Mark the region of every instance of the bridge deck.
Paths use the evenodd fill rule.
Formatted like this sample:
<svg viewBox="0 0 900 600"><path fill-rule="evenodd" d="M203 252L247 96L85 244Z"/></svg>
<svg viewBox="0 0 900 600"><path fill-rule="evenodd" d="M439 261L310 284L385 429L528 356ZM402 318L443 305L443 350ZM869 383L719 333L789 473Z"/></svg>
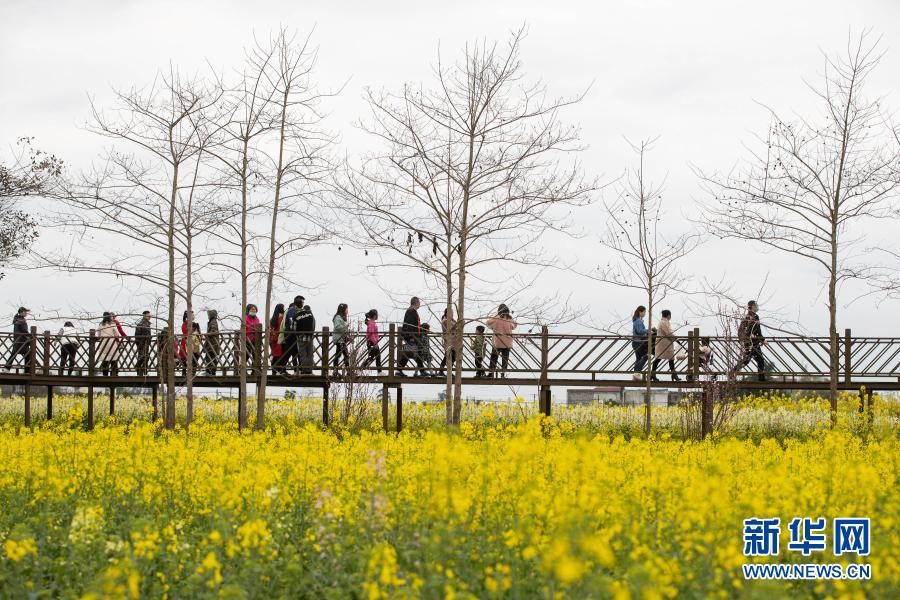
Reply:
<svg viewBox="0 0 900 600"><path fill-rule="evenodd" d="M635 345L632 336L551 334L544 328L539 332L515 333L505 369L501 350L493 351L489 333L484 339L484 355L475 356L475 334L464 335L461 360L464 385L539 386L542 412L550 413L550 387L600 387L637 388L645 385L635 373ZM0 365L10 367L0 374L0 384L26 384L26 422L30 422L30 386L45 386L51 399L54 387L88 387L91 399L94 387L110 388L113 397L117 387L150 387L155 396L164 380L160 372L160 360L168 348L178 356L182 336L167 340L99 337L93 329L87 336L59 339L48 331L39 334L34 327L29 334L0 333ZM721 337L701 338L697 329L675 338L675 369L680 381L673 381L665 360L659 365L658 380L650 383L653 388L699 389L713 381L726 382L745 390L829 390L830 362L828 337L768 337L760 350L764 359L765 381L760 381L749 348L736 339ZM347 341L348 365L336 354L328 327L297 341L306 354L299 365L310 374L295 375L296 364L285 365L291 374L269 373L268 386L322 388L326 399L330 385L350 381L380 385L402 393L402 385L443 385L445 378L416 376L415 359L431 357L425 367L436 372L443 356L443 341L439 333L420 339L418 348L408 344L391 324L372 354L363 334L351 334ZM839 344L838 386L839 390L900 391L900 338L853 337L847 329ZM205 337L196 359L196 373L191 378L193 387L239 387L241 369L245 369L248 383L256 383L261 370L263 332L257 331L248 345L249 361L241 367L239 357L240 332L222 332L214 337ZM179 361L175 381L176 386L187 385L184 361ZM63 343L69 341L70 359L64 362ZM381 362L380 371L370 359L377 355ZM407 376L400 376L405 362ZM479 376L494 373L496 377Z"/></svg>

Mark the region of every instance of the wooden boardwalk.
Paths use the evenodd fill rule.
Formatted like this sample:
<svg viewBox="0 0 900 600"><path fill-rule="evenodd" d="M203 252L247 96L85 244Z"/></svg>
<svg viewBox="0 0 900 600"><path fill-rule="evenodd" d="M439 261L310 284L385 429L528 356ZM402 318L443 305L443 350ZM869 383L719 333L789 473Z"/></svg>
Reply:
<svg viewBox="0 0 900 600"><path fill-rule="evenodd" d="M112 341L93 332L78 338L71 375L68 365L61 365L61 341L48 331L40 333L33 327L28 336L0 333L0 367L13 357L12 368L0 374L0 383L25 385L25 423L31 423L31 398L34 386L46 387L48 418L52 418L52 400L55 387L87 387L89 403L89 426L93 421L94 388L110 389L110 411L114 413L116 388L150 388L155 415L159 390L164 381L159 372L160 344L156 339L144 344L132 337ZM550 414L550 388L589 386L628 388L644 387L644 383L634 375L635 356L631 336L579 334L553 334L545 328L537 332L515 334L506 370L489 368L491 352L490 334L485 336L486 350L480 368L471 347L474 334L464 335L462 358L463 385L537 386L542 413ZM768 337L762 349L766 364L766 381L758 381L754 363L741 367L746 352L740 342L734 338L709 337L712 359L708 364L700 358L700 332L695 329L677 339L676 371L680 381L673 381L664 362L652 387L698 390L705 382L730 380L746 390L829 390L828 337ZM300 367L308 374L298 374L292 364L285 375L269 372L267 386L321 388L326 420L330 386L347 381L381 385L386 404L389 389L396 390L398 416L402 410L402 391L404 384L444 386L444 378L415 376L415 361L411 358L402 376L400 365L407 351L394 324L380 337L381 372L373 364L365 365L368 355L364 334L349 335L350 368L335 361L334 347L328 327L311 335L312 361ZM840 390L900 391L900 338L854 337L848 329L841 340L839 384ZM191 378L194 388L239 388L238 332L220 332L215 353L207 346L199 356L197 373ZM249 384L259 380L262 335L257 331L246 369ZM440 334L429 335L432 359L428 369L437 372L444 352ZM104 344L115 344L116 371L104 376L101 358L109 348ZM176 370L176 386L188 384L183 367Z"/></svg>

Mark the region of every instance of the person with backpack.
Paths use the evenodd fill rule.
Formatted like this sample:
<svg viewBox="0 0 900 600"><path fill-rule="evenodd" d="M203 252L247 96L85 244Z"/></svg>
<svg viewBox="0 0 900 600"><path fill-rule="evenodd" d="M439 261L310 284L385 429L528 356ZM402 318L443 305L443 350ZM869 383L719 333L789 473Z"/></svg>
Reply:
<svg viewBox="0 0 900 600"><path fill-rule="evenodd" d="M382 374L382 365L380 353L380 339L377 321L378 321L378 313L376 309L372 309L365 314L367 354L367 358L362 366L363 370L367 368L374 362L376 366L378 374Z"/></svg>
<svg viewBox="0 0 900 600"><path fill-rule="evenodd" d="M287 308L281 324L278 340L282 347L281 365L282 369L285 374L291 368L295 374L297 372L298 366L299 351L297 337L296 321L298 316L304 305L305 297L298 295Z"/></svg>
<svg viewBox="0 0 900 600"><path fill-rule="evenodd" d="M138 376L147 376L150 351L150 345L152 337L151 322L150 318L151 314L149 310L143 311L141 320L136 324L134 332L134 337L137 353L137 360L136 371Z"/></svg>
<svg viewBox="0 0 900 600"><path fill-rule="evenodd" d="M308 375L313 373L312 369L315 360L314 347L314 341L316 326L316 321L311 309L311 305L305 304L300 310L295 322L296 340L298 351L298 357L301 375Z"/></svg>
<svg viewBox="0 0 900 600"><path fill-rule="evenodd" d="M416 364L417 370L423 376L431 376L424 368L420 347L422 334L421 323L418 313L421 304L418 297L412 297L408 308L405 313L400 332L401 342L399 353L397 376L405 376L403 370L412 358Z"/></svg>
<svg viewBox="0 0 900 600"><path fill-rule="evenodd" d="M30 369L32 358L29 330L27 320L30 310L24 307L19 307L12 321L14 334L13 339L12 349L6 363L6 370L11 369L17 355L22 355L24 368L26 372Z"/></svg>
<svg viewBox="0 0 900 600"><path fill-rule="evenodd" d="M758 303L754 300L750 300L747 306L747 312L739 325L738 338L742 346L742 357L736 370L746 367L752 359L756 363L759 382L766 382L765 367L765 360L761 350L761 346L765 343L758 314Z"/></svg>
<svg viewBox="0 0 900 600"><path fill-rule="evenodd" d="M71 321L66 321L63 326L59 331L57 335L60 345L60 356L59 375L62 376L67 367L67 373L70 377L73 372L79 342L76 329Z"/></svg>

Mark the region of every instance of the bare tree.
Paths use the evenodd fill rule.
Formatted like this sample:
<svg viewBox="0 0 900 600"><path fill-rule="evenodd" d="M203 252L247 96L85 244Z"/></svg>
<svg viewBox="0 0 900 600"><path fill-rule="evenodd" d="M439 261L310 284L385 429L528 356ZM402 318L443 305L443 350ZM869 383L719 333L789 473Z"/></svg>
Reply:
<svg viewBox="0 0 900 600"><path fill-rule="evenodd" d="M269 317L273 312L272 299L278 264L289 256L327 238L312 200L323 190L326 179L331 175L332 166L326 154L335 139L322 129L319 105L323 95L317 91L311 79L317 56L315 50L309 47L309 36L297 43L294 36L282 29L265 48L258 46L249 58L265 77L267 84L274 92L271 96L273 122L271 128L276 137L272 155L265 166L271 186L272 200L267 207L270 223L266 264L264 268L266 331L270 329ZM270 358L269 344L262 344L262 366L257 391L257 428L263 429L268 365ZM304 200L302 207L295 205Z"/></svg>
<svg viewBox="0 0 900 600"><path fill-rule="evenodd" d="M513 33L506 45L483 42L467 45L459 62L448 66L439 59L434 71L435 85L432 89L406 84L399 94L366 92L372 120L359 126L384 148L366 156L359 168L349 169L338 184L340 210L354 214L361 234L355 240L367 249L375 249L384 266L414 267L435 284L454 329L448 337L456 347L443 349L462 357L463 328L472 315L468 304L479 296L493 295L513 282L508 271L514 266L552 264L537 242L547 231L566 231L567 219L560 209L587 203L597 183L584 179L576 156L581 147L578 129L561 123L561 112L584 97L550 98L545 84L523 82L520 54L523 30ZM457 361L455 369L447 369L447 424L459 423L462 393L462 361Z"/></svg>
<svg viewBox="0 0 900 600"><path fill-rule="evenodd" d="M648 319L647 326L648 332L652 332L654 308L672 292L683 291L690 277L679 269L681 261L699 245L700 239L694 231L667 236L663 231L663 198L664 184L655 184L650 180L645 161L655 142L656 138L629 145L637 156L637 165L627 170L624 177L617 184L617 197L612 203L605 203L606 229L599 237L600 245L611 252L615 259L584 273L590 279L637 291L646 298ZM653 336L648 333L646 342L645 403L645 435L649 436L651 428L651 385L653 370Z"/></svg>
<svg viewBox="0 0 900 600"><path fill-rule="evenodd" d="M35 266L59 269L70 272L91 272L131 278L162 288L167 294L167 323L170 345L175 345L175 306L178 298L187 299L189 295L179 274L178 263L187 250L178 226L179 207L186 194L192 194L197 184L198 152L202 145L204 114L216 106L221 95L219 85L183 78L173 67L146 90L117 91L115 109L106 113L93 103L89 130L118 144L108 149L94 168L56 190L54 197L63 204L49 215L48 224L70 231L80 246L78 250L57 247L34 253ZM175 356L169 351L165 371L166 400L164 423L167 428L175 427ZM118 238L127 240L123 245L110 243Z"/></svg>
<svg viewBox="0 0 900 600"><path fill-rule="evenodd" d="M830 391L833 419L836 414L840 356L838 333L838 291L848 279L865 276L866 270L859 265L861 232L851 228L868 219L886 216L888 204L900 185L900 152L880 99L865 96L867 80L881 59L876 43L869 43L866 33L849 40L844 57L825 57L825 71L822 86L813 89L823 106L823 116L814 121L801 117L789 120L770 109L771 124L766 135L758 140L762 149L754 152L730 174L707 176L700 172L713 197L704 207L704 219L714 235L747 240L805 259L820 269L826 275L830 363Z"/></svg>

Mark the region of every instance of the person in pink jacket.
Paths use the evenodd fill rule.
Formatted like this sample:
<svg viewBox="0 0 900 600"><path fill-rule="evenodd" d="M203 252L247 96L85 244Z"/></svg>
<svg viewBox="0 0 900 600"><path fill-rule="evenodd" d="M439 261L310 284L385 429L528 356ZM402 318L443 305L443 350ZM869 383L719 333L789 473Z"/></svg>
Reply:
<svg viewBox="0 0 900 600"><path fill-rule="evenodd" d="M501 304L498 309L498 314L494 317L489 318L486 323L493 333L492 340L492 348L490 358L490 372L488 377L495 377L498 356L502 357L501 370L501 377L505 377L505 373L508 366L510 352L513 344L512 331L516 328L517 323L512 317L509 309L505 304Z"/></svg>
<svg viewBox="0 0 900 600"><path fill-rule="evenodd" d="M379 331L377 323L378 317L378 313L376 309L372 309L365 314L366 332L366 339L368 356L362 366L363 370L367 368L374 362L376 366L378 374L381 374L382 368L379 343L380 341Z"/></svg>
<svg viewBox="0 0 900 600"><path fill-rule="evenodd" d="M246 310L245 322L246 326L247 354L247 359L251 364L255 364L256 349L255 345L256 333L257 327L262 323L257 315L258 309L255 304L248 304Z"/></svg>

